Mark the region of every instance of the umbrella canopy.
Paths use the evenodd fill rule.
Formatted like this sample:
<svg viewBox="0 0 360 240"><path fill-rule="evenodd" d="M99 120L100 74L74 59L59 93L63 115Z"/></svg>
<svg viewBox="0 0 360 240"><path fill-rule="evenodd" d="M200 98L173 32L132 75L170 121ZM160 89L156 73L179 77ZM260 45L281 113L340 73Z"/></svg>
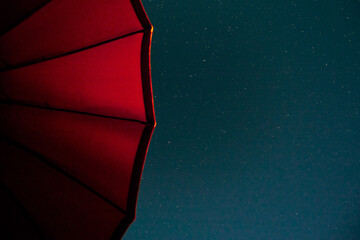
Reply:
<svg viewBox="0 0 360 240"><path fill-rule="evenodd" d="M1 222L5 224L6 233L12 239L120 239L134 218L140 178L147 149L155 124L150 74L149 57L152 27L139 0L17 0L13 1L2 1L0 7L0 55L0 168Z"/></svg>

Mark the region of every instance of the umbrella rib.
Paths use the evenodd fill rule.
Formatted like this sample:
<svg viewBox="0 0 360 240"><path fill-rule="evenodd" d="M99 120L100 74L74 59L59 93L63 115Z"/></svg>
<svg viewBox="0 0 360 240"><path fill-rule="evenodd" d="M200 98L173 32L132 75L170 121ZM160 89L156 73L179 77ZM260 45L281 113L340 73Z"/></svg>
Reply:
<svg viewBox="0 0 360 240"><path fill-rule="evenodd" d="M44 7L53 0L46 0L40 3L40 4L36 6L19 19L12 25L11 25L6 29L2 32L0 33L0 37L1 37L19 25L23 22L25 21L37 12Z"/></svg>
<svg viewBox="0 0 360 240"><path fill-rule="evenodd" d="M151 122L145 122L140 120L111 116L93 113L66 109L59 108L55 108L48 106L46 106L34 105L16 101L2 100L0 100L0 104L14 105L19 106L35 108L48 110L64 112L80 114L97 117L107 118L121 120L127 121L140 123L146 125L155 125Z"/></svg>
<svg viewBox="0 0 360 240"><path fill-rule="evenodd" d="M103 200L107 203L112 206L119 211L126 215L128 214L128 212L120 207L87 185L82 182L78 179L59 167L54 164L44 156L40 153L34 150L19 142L1 134L0 133L0 138L1 138L5 141L10 143L27 152L31 154L37 158L37 159L58 172L63 175L68 179L72 180L92 193Z"/></svg>
<svg viewBox="0 0 360 240"><path fill-rule="evenodd" d="M137 34L146 32L151 30L151 28L146 28L141 30L133 32L123 35L104 41L94 44L78 49L67 52L49 57L45 57L41 58L33 59L27 62L20 63L15 65L3 68L0 69L0 72L4 72L24 67L34 64L35 64L51 60L62 57L80 52L105 44L124 38Z"/></svg>

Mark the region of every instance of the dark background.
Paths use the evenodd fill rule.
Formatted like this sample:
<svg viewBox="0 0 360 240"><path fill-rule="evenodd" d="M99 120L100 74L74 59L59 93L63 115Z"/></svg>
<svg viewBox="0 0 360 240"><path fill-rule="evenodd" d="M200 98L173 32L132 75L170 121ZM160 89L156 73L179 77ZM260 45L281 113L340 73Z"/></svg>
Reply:
<svg viewBox="0 0 360 240"><path fill-rule="evenodd" d="M233 0L183 1L142 0L154 28L151 57L152 61L152 76L157 124L150 146L143 174L138 203L137 218L123 239L196 239L201 240L226 239L360 239L360 19L360 1L355 0L299 1Z"/></svg>

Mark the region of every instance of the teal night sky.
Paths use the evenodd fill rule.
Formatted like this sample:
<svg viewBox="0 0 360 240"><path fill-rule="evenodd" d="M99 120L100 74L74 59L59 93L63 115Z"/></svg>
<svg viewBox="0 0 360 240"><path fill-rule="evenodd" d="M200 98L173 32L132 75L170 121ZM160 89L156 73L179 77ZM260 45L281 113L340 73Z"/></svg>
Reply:
<svg viewBox="0 0 360 240"><path fill-rule="evenodd" d="M139 196L136 220L125 235L124 240L143 239L178 240L193 239L197 240L280 239L338 239L345 240L360 239L360 0L299 0L289 1L271 0L214 0L202 1L184 0L180 1L142 0L154 28L152 47L152 76L157 124L150 146L143 174Z"/></svg>

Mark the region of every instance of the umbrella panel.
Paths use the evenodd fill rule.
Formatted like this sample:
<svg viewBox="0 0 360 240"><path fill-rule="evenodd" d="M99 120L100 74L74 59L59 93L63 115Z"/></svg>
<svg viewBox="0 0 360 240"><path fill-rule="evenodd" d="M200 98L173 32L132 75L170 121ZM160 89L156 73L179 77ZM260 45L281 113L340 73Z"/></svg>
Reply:
<svg viewBox="0 0 360 240"><path fill-rule="evenodd" d="M19 204L17 200L11 192L9 192L7 188L0 184L0 200L1 198L0 210L1 236L7 239L20 239L35 240L39 239L39 235L36 228L33 224L27 213L28 212L24 212L24 208ZM21 229L21 231L18 230Z"/></svg>
<svg viewBox="0 0 360 240"><path fill-rule="evenodd" d="M138 33L133 35L123 38L98 46L50 60L11 70L0 72L0 99L14 101L23 103L97 114L146 121L141 70L141 48L144 37L144 33Z"/></svg>
<svg viewBox="0 0 360 240"><path fill-rule="evenodd" d="M144 29L138 18L132 4L140 1L120 0L52 0L34 14L0 38L0 50L2 61L0 68L9 67L20 64L27 63L31 63L45 58L49 58L80 49Z"/></svg>
<svg viewBox="0 0 360 240"><path fill-rule="evenodd" d="M6 225L15 224L12 228L19 231L20 227L18 222L23 223L27 215L32 217L26 223L26 230L39 238L52 239L109 239L117 225L125 216L124 214L105 202L100 198L81 186L41 161L33 154L1 140L0 147L0 153L3 159L0 163L1 179L2 183L7 187L16 198L22 209L26 209L24 213L18 209L9 216L17 216L15 221L11 222L6 219ZM17 239L12 236L6 236L12 239ZM28 229L30 225L33 229Z"/></svg>
<svg viewBox="0 0 360 240"><path fill-rule="evenodd" d="M145 124L138 122L56 110L50 110L36 107L0 104L0 124L1 140L0 144L2 160L0 164L0 181L16 197L22 208L26 209L39 230L48 239L108 239L122 220L130 223L133 217L137 192L132 192L138 184L139 173L142 169L142 160L146 150L143 141L147 142L150 136L148 128ZM89 232L93 238L89 238Z"/></svg>
<svg viewBox="0 0 360 240"><path fill-rule="evenodd" d="M24 235L13 235L20 240L25 234L28 238L65 239L115 239L121 236L134 218L137 194L143 163L154 124L153 108L149 68L149 52L151 27L139 0L77 0L30 1L15 0L15 4L5 4L6 22L0 25L0 70L0 179L1 183L0 190L3 215L9 230L22 226Z"/></svg>
<svg viewBox="0 0 360 240"><path fill-rule="evenodd" d="M20 23L24 19L25 19L49 2L49 0L12 0L10 1L0 1L0 35L1 35L8 31L12 28Z"/></svg>
<svg viewBox="0 0 360 240"><path fill-rule="evenodd" d="M145 128L144 124L137 122L89 115L63 111L58 111L39 108L4 104L0 104L0 134L12 141L27 147L41 156L48 162L72 176L90 188L94 189L115 205L126 211L128 202L128 195L132 174L133 166L142 134Z"/></svg>

